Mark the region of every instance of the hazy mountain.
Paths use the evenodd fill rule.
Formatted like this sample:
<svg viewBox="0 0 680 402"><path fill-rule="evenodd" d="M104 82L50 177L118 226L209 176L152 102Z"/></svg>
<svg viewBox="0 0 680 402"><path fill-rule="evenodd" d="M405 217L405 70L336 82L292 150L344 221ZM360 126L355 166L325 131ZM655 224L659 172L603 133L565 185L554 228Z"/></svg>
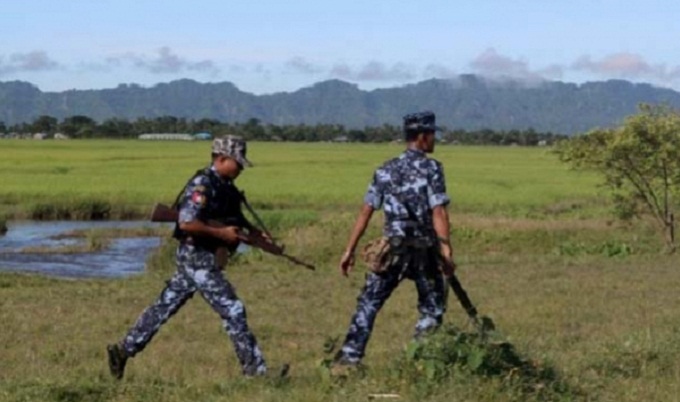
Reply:
<svg viewBox="0 0 680 402"><path fill-rule="evenodd" d="M494 81L471 75L462 75L452 80L433 79L400 87L363 91L353 84L337 80L325 81L293 92L257 95L241 91L232 83L200 83L186 79L160 84L147 88L133 84L123 84L114 89L43 92L29 82L0 82L0 120L9 125L33 120L40 115L49 115L61 119L75 115L84 115L99 121L114 117L131 120L141 117L155 117L169 115L194 119L209 118L229 122L243 122L255 117L265 123L284 124L338 123L350 127L375 126L385 124L400 124L402 114L429 108L437 113L440 124L449 128L480 129L533 129L561 133L573 133L617 124L626 116L635 112L639 102L664 103L680 108L680 93L672 90L618 80L580 84L545 82L532 85L515 81Z"/></svg>

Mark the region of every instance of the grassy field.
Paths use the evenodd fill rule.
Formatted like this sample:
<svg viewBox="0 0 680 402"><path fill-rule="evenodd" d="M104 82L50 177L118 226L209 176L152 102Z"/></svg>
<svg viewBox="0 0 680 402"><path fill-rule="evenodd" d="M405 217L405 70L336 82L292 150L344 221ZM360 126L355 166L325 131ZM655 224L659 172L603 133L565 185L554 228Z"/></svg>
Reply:
<svg viewBox="0 0 680 402"><path fill-rule="evenodd" d="M147 212L150 205L159 200L171 202L189 177L209 161L209 142L83 141L43 142L6 140L0 143L0 178L3 184L0 194L0 213L23 217L29 216L43 205L62 206L66 209L77 210L78 204L99 202L110 204L114 216ZM544 149L440 146L435 155L445 166L449 192L455 200L454 211L471 212L506 216L549 215L586 210L589 215L601 204L595 177L569 171ZM249 145L249 157L256 166L239 177L239 185L257 206L276 208L330 209L356 205L360 202L373 171L382 161L400 152L402 146L393 144L365 145L339 144L254 143Z"/></svg>
<svg viewBox="0 0 680 402"><path fill-rule="evenodd" d="M347 280L336 273L336 265L373 168L385 159L401 151L398 145L278 144L250 143L249 156L257 166L245 172L239 183L292 253L318 264L318 272L299 269L271 256L253 253L240 257L226 272L248 309L249 322L271 366L292 363L289 380L243 379L230 343L217 317L198 296L164 326L146 350L130 362L123 382L112 381L106 368L105 345L119 339L143 309L157 296L173 269L171 240L149 260L146 274L121 280L61 280L13 274L0 274L0 401L366 401L373 393L396 393L404 401L528 401L532 400L627 401L680 401L680 340L679 257L660 254L662 244L646 221L626 226L611 221L606 212L608 205L594 176L570 172L544 149L439 147L434 156L445 164L449 192L454 200L451 217L460 279L480 311L492 317L502 334L524 355L554 369L566 388L552 393L525 392L501 377L489 378L461 372L433 383L424 377L405 378L397 375L402 354L412 334L416 318L414 285L407 281L400 286L379 315L365 361L367 373L342 383L330 381L320 367L328 338L343 337L364 279L361 265ZM170 202L189 175L207 160L208 143L145 143L129 141L0 142L1 214L27 218L53 204L65 211L78 211L79 205L108 204L114 215L132 217L145 213L155 200ZM465 315L452 296L445 321L465 327ZM375 219L365 239L379 234L380 219Z"/></svg>

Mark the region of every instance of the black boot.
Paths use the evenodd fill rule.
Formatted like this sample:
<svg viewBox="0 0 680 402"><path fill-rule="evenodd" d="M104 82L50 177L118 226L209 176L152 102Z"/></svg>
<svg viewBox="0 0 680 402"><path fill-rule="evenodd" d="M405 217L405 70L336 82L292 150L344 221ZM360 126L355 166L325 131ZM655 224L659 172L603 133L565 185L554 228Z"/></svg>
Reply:
<svg viewBox="0 0 680 402"><path fill-rule="evenodd" d="M126 351L118 344L112 344L107 346L108 359L108 363L111 375L115 378L120 380L123 376L127 360L129 357Z"/></svg>

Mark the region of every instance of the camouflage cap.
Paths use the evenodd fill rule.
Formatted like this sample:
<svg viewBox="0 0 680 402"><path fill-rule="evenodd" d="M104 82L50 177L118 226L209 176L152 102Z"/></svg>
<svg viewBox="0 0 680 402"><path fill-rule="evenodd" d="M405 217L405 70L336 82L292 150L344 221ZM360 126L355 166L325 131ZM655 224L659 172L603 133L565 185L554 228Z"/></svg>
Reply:
<svg viewBox="0 0 680 402"><path fill-rule="evenodd" d="M403 127L405 132L439 131L441 131L440 127L436 126L435 122L436 118L434 113L430 111L423 111L419 112L405 115L403 118Z"/></svg>
<svg viewBox="0 0 680 402"><path fill-rule="evenodd" d="M223 137L214 139L212 146L212 154L228 156L234 159L243 166L253 166L251 162L246 157L247 148L246 147L246 142L240 136L228 135Z"/></svg>

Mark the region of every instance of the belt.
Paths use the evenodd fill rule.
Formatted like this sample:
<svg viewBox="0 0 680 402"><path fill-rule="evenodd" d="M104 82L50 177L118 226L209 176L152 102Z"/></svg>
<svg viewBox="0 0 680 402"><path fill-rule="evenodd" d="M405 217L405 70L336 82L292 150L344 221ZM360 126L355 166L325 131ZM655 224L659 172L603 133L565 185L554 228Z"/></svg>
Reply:
<svg viewBox="0 0 680 402"><path fill-rule="evenodd" d="M413 248L429 248L435 245L435 240L430 238L409 238L396 236L388 238L389 243L392 248L406 247Z"/></svg>
<svg viewBox="0 0 680 402"><path fill-rule="evenodd" d="M217 244L207 242L203 242L194 238L190 236L183 239L179 240L180 245L186 245L195 247L196 249L203 250L214 253L219 247Z"/></svg>

